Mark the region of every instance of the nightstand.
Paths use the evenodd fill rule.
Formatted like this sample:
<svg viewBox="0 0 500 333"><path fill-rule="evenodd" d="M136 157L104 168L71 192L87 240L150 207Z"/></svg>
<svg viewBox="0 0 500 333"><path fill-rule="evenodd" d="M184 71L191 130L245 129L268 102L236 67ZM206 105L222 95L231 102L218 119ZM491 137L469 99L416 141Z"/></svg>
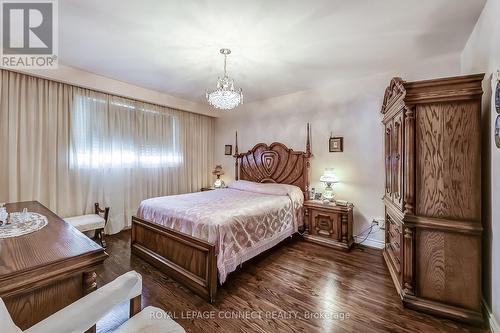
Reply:
<svg viewBox="0 0 500 333"><path fill-rule="evenodd" d="M349 251L353 243L353 238L352 234L353 228L353 206L350 202L347 206L342 206L331 203L324 203L318 200L309 200L304 203L304 221L306 229L304 236L306 240L330 247Z"/></svg>

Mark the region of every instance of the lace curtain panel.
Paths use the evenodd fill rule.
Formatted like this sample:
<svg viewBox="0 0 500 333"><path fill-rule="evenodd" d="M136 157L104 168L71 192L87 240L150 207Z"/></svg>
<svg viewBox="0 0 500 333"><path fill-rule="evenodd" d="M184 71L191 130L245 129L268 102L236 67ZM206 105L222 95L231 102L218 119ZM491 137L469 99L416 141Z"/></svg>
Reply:
<svg viewBox="0 0 500 333"><path fill-rule="evenodd" d="M130 226L130 221L140 202L147 198L196 191L212 181L210 171L213 165L215 127L213 118L123 98L0 69L0 151L3 161L0 165L0 201L7 202L37 200L64 217L93 212L93 203L98 201L102 204L111 207L109 222L106 229L106 233L115 233Z"/></svg>

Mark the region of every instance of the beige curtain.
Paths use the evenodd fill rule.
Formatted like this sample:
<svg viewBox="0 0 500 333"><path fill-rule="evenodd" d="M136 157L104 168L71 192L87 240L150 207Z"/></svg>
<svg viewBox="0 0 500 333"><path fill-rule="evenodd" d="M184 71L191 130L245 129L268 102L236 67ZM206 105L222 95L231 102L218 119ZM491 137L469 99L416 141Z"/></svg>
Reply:
<svg viewBox="0 0 500 333"><path fill-rule="evenodd" d="M196 191L212 181L210 171L213 166L215 129L213 118L114 96L9 71L0 70L0 128L1 132L0 153L0 201L7 202L37 200L64 217L92 212L94 201L111 207L110 218L106 231L111 234L130 226L130 218L135 212L141 200L151 197Z"/></svg>

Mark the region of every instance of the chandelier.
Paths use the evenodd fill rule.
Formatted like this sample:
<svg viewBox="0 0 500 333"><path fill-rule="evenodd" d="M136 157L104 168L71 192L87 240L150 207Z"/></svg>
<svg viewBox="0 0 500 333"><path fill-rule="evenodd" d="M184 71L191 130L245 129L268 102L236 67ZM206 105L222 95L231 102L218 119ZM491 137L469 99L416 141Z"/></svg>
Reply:
<svg viewBox="0 0 500 333"><path fill-rule="evenodd" d="M233 109L243 102L243 96L241 88L235 88L233 79L229 78L226 71L227 57L231 52L231 50L224 48L220 50L220 53L224 55L224 74L223 78L218 77L217 84L217 88L211 91L207 90L206 93L206 97L210 105L216 108L224 110L229 110Z"/></svg>

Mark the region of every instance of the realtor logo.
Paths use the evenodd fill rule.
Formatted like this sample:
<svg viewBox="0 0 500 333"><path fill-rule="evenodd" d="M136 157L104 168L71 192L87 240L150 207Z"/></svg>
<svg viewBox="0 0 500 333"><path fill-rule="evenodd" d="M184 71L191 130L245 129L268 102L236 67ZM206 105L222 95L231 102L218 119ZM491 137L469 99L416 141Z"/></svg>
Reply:
<svg viewBox="0 0 500 333"><path fill-rule="evenodd" d="M42 1L38 0L25 1L17 0L1 0L1 7L2 30L1 53L1 66L11 68L35 69L46 68L57 68L57 0L46 0Z"/></svg>

